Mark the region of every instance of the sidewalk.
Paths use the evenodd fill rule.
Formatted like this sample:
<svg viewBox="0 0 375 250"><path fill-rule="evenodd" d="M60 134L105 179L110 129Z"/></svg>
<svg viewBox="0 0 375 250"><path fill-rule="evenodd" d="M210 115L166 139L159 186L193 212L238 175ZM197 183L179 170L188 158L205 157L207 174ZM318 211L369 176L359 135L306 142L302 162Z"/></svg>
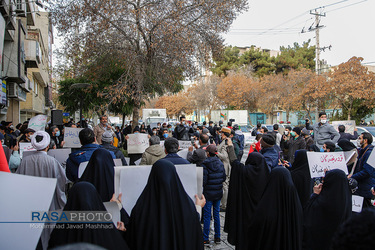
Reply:
<svg viewBox="0 0 375 250"><path fill-rule="evenodd" d="M232 245L227 242L227 233L226 233L223 231L224 227L225 216L225 212L220 212L220 218L221 236L221 243L219 244L215 244L214 241L214 235L213 224L213 220L211 220L210 239L210 246L205 246L205 249L213 249L220 250L235 249L235 246Z"/></svg>

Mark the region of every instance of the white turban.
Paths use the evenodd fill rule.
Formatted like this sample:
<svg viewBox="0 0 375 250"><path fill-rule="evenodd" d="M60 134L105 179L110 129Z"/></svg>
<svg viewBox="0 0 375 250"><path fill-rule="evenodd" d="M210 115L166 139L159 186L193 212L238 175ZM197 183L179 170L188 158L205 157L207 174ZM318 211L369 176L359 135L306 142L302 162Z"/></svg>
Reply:
<svg viewBox="0 0 375 250"><path fill-rule="evenodd" d="M31 139L31 144L37 151L43 150L49 146L50 142L50 136L47 132L43 131L38 131L34 133ZM43 137L43 139L39 142L37 142L36 137L38 135Z"/></svg>

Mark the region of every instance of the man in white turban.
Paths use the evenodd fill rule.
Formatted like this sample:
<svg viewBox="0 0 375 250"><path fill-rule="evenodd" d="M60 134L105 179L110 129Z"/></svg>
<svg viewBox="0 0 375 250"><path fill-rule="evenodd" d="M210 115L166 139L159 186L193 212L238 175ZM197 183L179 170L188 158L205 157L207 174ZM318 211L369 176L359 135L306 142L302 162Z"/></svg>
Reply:
<svg viewBox="0 0 375 250"><path fill-rule="evenodd" d="M67 182L67 180L64 169L56 159L48 155L47 154L50 142L50 138L49 134L43 131L38 131L31 137L31 144L37 151L24 157L16 173L25 175L49 178L56 178L57 182L55 191L49 210L52 211L60 210L64 207L66 202L65 189L65 185ZM40 243L42 244L43 249L47 249L50 235L54 227L48 227L43 230Z"/></svg>

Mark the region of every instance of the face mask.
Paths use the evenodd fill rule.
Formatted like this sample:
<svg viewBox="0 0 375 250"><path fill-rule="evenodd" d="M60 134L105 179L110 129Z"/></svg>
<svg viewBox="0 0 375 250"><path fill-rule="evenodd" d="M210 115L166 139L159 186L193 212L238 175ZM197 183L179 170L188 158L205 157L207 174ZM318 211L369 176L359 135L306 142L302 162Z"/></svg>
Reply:
<svg viewBox="0 0 375 250"><path fill-rule="evenodd" d="M320 148L320 152L324 152L326 151L322 148Z"/></svg>
<svg viewBox="0 0 375 250"><path fill-rule="evenodd" d="M180 124L185 125L187 123L184 121Z"/></svg>
<svg viewBox="0 0 375 250"><path fill-rule="evenodd" d="M168 137L168 134L163 134L163 137L166 138Z"/></svg>
<svg viewBox="0 0 375 250"><path fill-rule="evenodd" d="M315 133L311 132L311 136L315 135L313 134Z"/></svg>
<svg viewBox="0 0 375 250"><path fill-rule="evenodd" d="M292 137L295 137L296 135L297 134L293 131L290 133Z"/></svg>
<svg viewBox="0 0 375 250"><path fill-rule="evenodd" d="M289 134L289 131L284 131L284 134L287 135Z"/></svg>
<svg viewBox="0 0 375 250"><path fill-rule="evenodd" d="M321 122L323 124L324 124L328 121L326 119L322 119Z"/></svg>
<svg viewBox="0 0 375 250"><path fill-rule="evenodd" d="M156 127L159 128L160 128L160 124L159 126Z"/></svg>
<svg viewBox="0 0 375 250"><path fill-rule="evenodd" d="M57 137L61 136L60 135L60 131L57 131L55 135Z"/></svg>
<svg viewBox="0 0 375 250"><path fill-rule="evenodd" d="M158 131L153 131L153 134L156 134L157 132Z"/></svg>
<svg viewBox="0 0 375 250"><path fill-rule="evenodd" d="M10 129L12 129L13 131L14 127L13 124L12 126L11 124Z"/></svg>
<svg viewBox="0 0 375 250"><path fill-rule="evenodd" d="M173 129L169 128L168 131L171 132L172 130Z"/></svg>

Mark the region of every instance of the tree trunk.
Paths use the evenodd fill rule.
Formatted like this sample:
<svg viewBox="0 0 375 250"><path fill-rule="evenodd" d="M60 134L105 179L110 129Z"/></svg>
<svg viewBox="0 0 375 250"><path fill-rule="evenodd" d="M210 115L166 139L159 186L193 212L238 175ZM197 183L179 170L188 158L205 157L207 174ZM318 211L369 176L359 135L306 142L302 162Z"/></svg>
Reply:
<svg viewBox="0 0 375 250"><path fill-rule="evenodd" d="M289 121L290 113L289 109L287 109L286 112L286 123Z"/></svg>
<svg viewBox="0 0 375 250"><path fill-rule="evenodd" d="M124 129L125 121L126 116L124 112L122 115L123 117L122 122L121 131Z"/></svg>

